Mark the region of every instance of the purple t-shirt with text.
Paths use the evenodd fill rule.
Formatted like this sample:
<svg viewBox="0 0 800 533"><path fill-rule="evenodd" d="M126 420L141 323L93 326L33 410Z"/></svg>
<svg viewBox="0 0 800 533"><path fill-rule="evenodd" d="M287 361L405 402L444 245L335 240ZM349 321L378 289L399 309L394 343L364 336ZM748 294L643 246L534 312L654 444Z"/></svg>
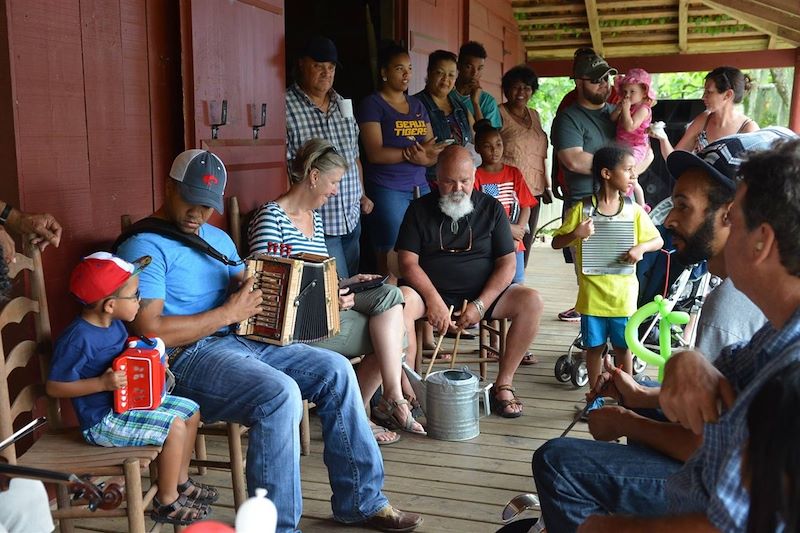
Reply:
<svg viewBox="0 0 800 533"><path fill-rule="evenodd" d="M359 125L370 122L380 123L384 147L405 148L413 143L412 138L420 143L424 141L427 129L425 124L429 122L429 117L421 101L412 96L406 96L410 108L408 114L398 112L377 93L373 93L362 101L358 110L358 119ZM375 164L367 162L364 166L365 179L380 186L391 189L411 192L415 186L426 185L425 167L404 161L399 163L389 164Z"/></svg>

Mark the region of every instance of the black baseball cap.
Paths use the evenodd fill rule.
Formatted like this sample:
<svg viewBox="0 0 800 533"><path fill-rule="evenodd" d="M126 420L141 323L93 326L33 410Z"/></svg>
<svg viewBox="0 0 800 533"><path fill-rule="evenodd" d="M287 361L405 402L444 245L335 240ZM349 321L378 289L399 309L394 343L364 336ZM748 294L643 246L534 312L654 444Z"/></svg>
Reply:
<svg viewBox="0 0 800 533"><path fill-rule="evenodd" d="M787 128L776 126L771 126L754 132L727 136L714 141L697 153L679 150L674 151L668 156L666 161L669 172L677 179L690 168L699 168L703 170L716 181L734 191L736 187L736 178L740 165L746 157L746 152L765 150L779 140L797 138L796 134Z"/></svg>
<svg viewBox="0 0 800 533"><path fill-rule="evenodd" d="M330 62L338 64L338 54L337 49L333 41L326 37L322 36L313 36L306 44L300 54L300 57L309 57L318 62Z"/></svg>

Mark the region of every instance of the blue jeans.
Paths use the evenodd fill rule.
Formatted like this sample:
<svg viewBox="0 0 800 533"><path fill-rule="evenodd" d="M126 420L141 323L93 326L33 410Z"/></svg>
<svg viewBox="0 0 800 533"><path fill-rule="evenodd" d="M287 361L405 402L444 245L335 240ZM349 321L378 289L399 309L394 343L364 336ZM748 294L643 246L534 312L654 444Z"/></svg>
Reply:
<svg viewBox="0 0 800 533"><path fill-rule="evenodd" d="M360 220L353 231L347 234L334 236L325 234L325 243L329 256L334 257L336 261L337 273L340 278L347 278L359 273L360 247L361 224Z"/></svg>
<svg viewBox="0 0 800 533"><path fill-rule="evenodd" d="M518 251L515 253L516 257L516 268L514 277L512 282L517 284L524 285L525 276L524 251Z"/></svg>
<svg viewBox="0 0 800 533"><path fill-rule="evenodd" d="M664 489L667 477L681 468L683 464L649 448L633 444L625 445L613 443L571 438L557 438L547 442L534 453L532 462L533 474L548 533L574 532L590 515L629 514L644 516L659 516L667 513Z"/></svg>
<svg viewBox="0 0 800 533"><path fill-rule="evenodd" d="M381 491L384 479L382 458L368 424L354 373L349 362L337 353L301 344L280 347L232 335L222 337L207 337L188 347L171 366L177 382L174 394L194 399L200 406L202 418L208 421L222 420L244 424L250 427L246 469L248 492L252 495L257 487L265 487L278 510L278 532L294 532L302 515L302 497L300 483L300 448L298 426L302 416L302 397L316 403L324 441L324 457L333 494L331 501L334 517L341 522L359 522L373 515L389 503Z"/></svg>
<svg viewBox="0 0 800 533"><path fill-rule="evenodd" d="M368 181L366 187L368 196L374 203L374 207L369 216L369 233L374 249L379 252L387 252L393 249L403 219L406 211L413 198L413 192L396 190L380 186ZM424 195L430 192L430 187L426 184L420 186L420 194Z"/></svg>

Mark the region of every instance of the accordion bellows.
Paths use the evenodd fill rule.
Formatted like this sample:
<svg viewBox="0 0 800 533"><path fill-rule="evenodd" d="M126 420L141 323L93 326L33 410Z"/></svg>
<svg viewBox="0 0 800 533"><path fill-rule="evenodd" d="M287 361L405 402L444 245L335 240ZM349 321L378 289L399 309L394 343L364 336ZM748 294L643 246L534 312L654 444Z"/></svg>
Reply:
<svg viewBox="0 0 800 533"><path fill-rule="evenodd" d="M262 312L240 323L237 333L252 339L272 344L283 345L299 342L316 342L337 335L340 330L340 323L338 299L338 281L335 259L312 254L299 254L291 258L276 257L264 254L257 254L247 260L245 277L255 277L254 289L260 289L263 295Z"/></svg>

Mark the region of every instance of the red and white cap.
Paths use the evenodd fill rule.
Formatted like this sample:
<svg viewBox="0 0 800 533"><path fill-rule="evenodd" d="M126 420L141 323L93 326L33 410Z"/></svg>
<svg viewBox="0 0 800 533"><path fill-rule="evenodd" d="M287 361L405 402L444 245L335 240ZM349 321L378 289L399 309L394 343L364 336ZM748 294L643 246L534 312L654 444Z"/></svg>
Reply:
<svg viewBox="0 0 800 533"><path fill-rule="evenodd" d="M133 276L137 274L151 262L151 256L144 256L131 263L113 255L107 252L96 252L84 258L75 268L70 276L69 290L78 300L85 304L90 304L110 296Z"/></svg>

